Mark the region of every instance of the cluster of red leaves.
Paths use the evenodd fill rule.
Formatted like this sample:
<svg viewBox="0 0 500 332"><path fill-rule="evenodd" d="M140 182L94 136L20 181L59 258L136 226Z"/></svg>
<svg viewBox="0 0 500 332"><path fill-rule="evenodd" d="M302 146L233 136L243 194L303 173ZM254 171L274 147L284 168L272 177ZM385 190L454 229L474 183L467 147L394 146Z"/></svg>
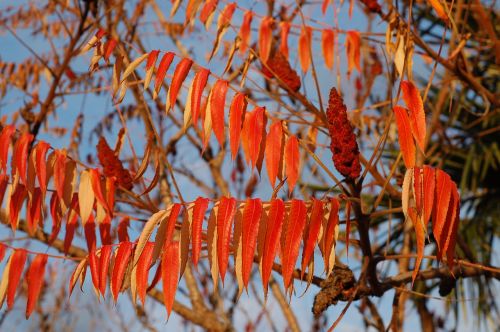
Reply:
<svg viewBox="0 0 500 332"><path fill-rule="evenodd" d="M301 85L300 78L295 70L291 67L289 62L285 56L279 50L275 50L273 54L269 58L266 63L263 67L262 71L265 77L269 78L276 77L281 85L290 90L296 92L300 89Z"/></svg>
<svg viewBox="0 0 500 332"><path fill-rule="evenodd" d="M333 154L332 159L337 170L345 177L351 179L355 179L360 176L361 168L359 158L359 150L354 132L350 121L348 120L346 106L343 104L343 100L334 87L330 91L328 108L326 113L331 141L330 148Z"/></svg>
<svg viewBox="0 0 500 332"><path fill-rule="evenodd" d="M451 268L454 264L454 258L457 232L459 223L460 199L456 183L451 178L445 171L425 165L422 167L416 167L408 169L404 178L402 201L404 214L412 221L415 231L417 246L417 258L412 278L413 282L417 276L424 252L425 240L425 235L430 220L432 217L432 230L436 243L438 252L437 256L440 261L446 255L447 264Z"/></svg>
<svg viewBox="0 0 500 332"><path fill-rule="evenodd" d="M25 267L28 251L22 249L14 249L5 266L0 283L0 308L7 298L7 305L8 311L12 309L14 305L16 292L21 281L22 274ZM35 307L43 285L44 277L48 256L45 254L38 254L32 261L26 272L24 280L27 282L27 292L26 319L28 319ZM5 256L7 247L0 243L0 263Z"/></svg>
<svg viewBox="0 0 500 332"><path fill-rule="evenodd" d="M110 148L107 142L104 137L101 137L97 145L97 155L100 162L103 168L103 173L105 177L115 177L119 185L127 190L131 190L133 187L133 180L128 170L123 167L122 163L116 155L114 151Z"/></svg>

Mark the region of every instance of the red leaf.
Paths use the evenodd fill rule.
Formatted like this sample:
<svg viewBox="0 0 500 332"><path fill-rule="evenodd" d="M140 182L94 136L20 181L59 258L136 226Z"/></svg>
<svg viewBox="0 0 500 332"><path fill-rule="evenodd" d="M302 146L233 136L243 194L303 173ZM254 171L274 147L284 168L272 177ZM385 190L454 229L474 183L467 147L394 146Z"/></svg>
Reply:
<svg viewBox="0 0 500 332"><path fill-rule="evenodd" d="M116 39L108 39L104 47L104 53L103 57L105 61L108 61L113 51L116 47L118 42Z"/></svg>
<svg viewBox="0 0 500 332"><path fill-rule="evenodd" d="M424 165L423 172L423 183L424 193L423 202L424 218L423 218L425 226L427 226L430 219L431 214L435 201L434 202L436 180L435 175L435 169L429 166Z"/></svg>
<svg viewBox="0 0 500 332"><path fill-rule="evenodd" d="M437 168L436 173L435 204L432 217L433 221L433 232L438 248L438 252L441 253L444 245L441 241L441 234L445 225L450 202L452 187L452 182L450 176L442 170L438 169Z"/></svg>
<svg viewBox="0 0 500 332"><path fill-rule="evenodd" d="M176 102L178 93L185 79L188 74L193 63L191 59L187 58L183 58L177 65L172 79L170 88L168 94L166 109L167 113L171 108L173 108Z"/></svg>
<svg viewBox="0 0 500 332"><path fill-rule="evenodd" d="M241 39L240 46L240 50L241 54L245 53L250 43L251 29L251 25L253 17L253 12L249 10L244 13L242 24L240 28L239 36Z"/></svg>
<svg viewBox="0 0 500 332"><path fill-rule="evenodd" d="M154 242L147 242L141 254L137 263L136 273L137 293L144 306L145 300L148 283L148 276L149 270L151 266L153 256Z"/></svg>
<svg viewBox="0 0 500 332"><path fill-rule="evenodd" d="M43 285L45 269L48 258L47 254L37 254L33 260L27 272L26 276L28 287L27 303L26 310L26 319L28 319L36 305L41 289Z"/></svg>
<svg viewBox="0 0 500 332"><path fill-rule="evenodd" d="M219 202L217 217L217 245L218 267L223 284L228 263L229 251L229 245L231 234L231 230L234 220L236 209L236 199L231 197L222 197Z"/></svg>
<svg viewBox="0 0 500 332"><path fill-rule="evenodd" d="M347 197L345 201L346 215L346 236L345 234L346 240L346 256L348 256L349 243L350 233L350 226L351 222L350 217L351 207L351 203L349 199Z"/></svg>
<svg viewBox="0 0 500 332"><path fill-rule="evenodd" d="M129 238L128 232L129 220L131 220L127 217L125 217L121 219L118 225L117 231L118 235L119 242L123 242L131 240Z"/></svg>
<svg viewBox="0 0 500 332"><path fill-rule="evenodd" d="M107 201L104 197L103 192L101 186L101 176L98 169L90 169L90 174L92 189L97 200L102 206L107 211L109 211Z"/></svg>
<svg viewBox="0 0 500 332"><path fill-rule="evenodd" d="M123 242L119 245L116 256L112 274L111 285L111 289L115 303L116 303L119 292L121 288L127 267L129 263L129 260L131 256L133 247L132 248L132 243L127 241L128 242Z"/></svg>
<svg viewBox="0 0 500 332"><path fill-rule="evenodd" d="M266 16L261 20L261 24L259 30L259 50L260 58L263 63L266 63L269 57L271 49L272 43L272 34L273 18Z"/></svg>
<svg viewBox="0 0 500 332"><path fill-rule="evenodd" d="M311 27L303 26L300 33L298 43L298 54L301 66L302 72L307 72L308 69L311 63L312 56L311 53L312 31Z"/></svg>
<svg viewBox="0 0 500 332"><path fill-rule="evenodd" d="M151 80L155 67L156 62L160 51L158 50L154 50L149 53L146 64L146 73L144 81L144 89L147 89Z"/></svg>
<svg viewBox="0 0 500 332"><path fill-rule="evenodd" d="M240 141L240 136L247 106L247 102L245 94L241 93L237 93L233 98L230 108L229 131L230 146L232 158L234 160L237 154Z"/></svg>
<svg viewBox="0 0 500 332"><path fill-rule="evenodd" d="M0 207L2 203L4 198L7 187L9 183L9 176L5 174L0 174Z"/></svg>
<svg viewBox="0 0 500 332"><path fill-rule="evenodd" d="M297 138L293 135L288 138L286 143L285 150L285 163L286 167L285 168L289 189L290 192L292 192L295 186L299 173L299 163L300 159L299 152L299 143Z"/></svg>
<svg viewBox="0 0 500 332"><path fill-rule="evenodd" d="M219 16L217 24L217 29L219 30L226 25L230 24L231 22L232 17L236 8L236 3L233 2L225 6L224 10L223 10Z"/></svg>
<svg viewBox="0 0 500 332"><path fill-rule="evenodd" d="M243 147L244 153L245 151L247 161L250 161L252 169L256 166L259 155L261 144L263 137L264 122L265 108L261 107L256 107L253 111L249 113L245 117L245 122L244 122L241 136Z"/></svg>
<svg viewBox="0 0 500 332"><path fill-rule="evenodd" d="M348 69L347 73L349 78L351 72L354 67L361 73L360 60L360 54L361 38L359 32L355 31L347 31L346 48L348 65Z"/></svg>
<svg viewBox="0 0 500 332"><path fill-rule="evenodd" d="M280 240L285 212L285 205L281 199L273 199L270 203L270 208L267 220L267 225L264 245L263 245L262 268L262 278L265 295L267 292L268 284L277 250Z"/></svg>
<svg viewBox="0 0 500 332"><path fill-rule="evenodd" d="M50 147L50 145L44 141L40 141L34 149L35 157L36 170L36 174L41 191L43 197L45 197L46 192L47 188L47 175L46 160L46 156L47 152Z"/></svg>
<svg viewBox="0 0 500 332"><path fill-rule="evenodd" d="M282 160L282 152L283 136L282 125L281 121L275 121L270 127L267 135L266 142L266 148L265 152L266 166L269 179L271 185L274 189L276 178L280 168L280 163Z"/></svg>
<svg viewBox="0 0 500 332"><path fill-rule="evenodd" d="M252 199L248 198L243 211L242 224L242 267L243 283L245 287L248 287L256 245L259 226L262 210L262 203L260 199Z"/></svg>
<svg viewBox="0 0 500 332"><path fill-rule="evenodd" d="M425 153L426 124L425 117L425 113L422 100L420 94L418 90L412 82L408 81L402 81L401 84L402 94L403 92L403 98L409 110L410 115L409 117L410 121L411 131L421 151Z"/></svg>
<svg viewBox="0 0 500 332"><path fill-rule="evenodd" d="M163 289L164 301L167 311L169 317L173 307L179 278L180 267L179 250L179 242L175 241L168 244L165 249L162 260L161 276L163 281Z"/></svg>
<svg viewBox="0 0 500 332"><path fill-rule="evenodd" d="M95 223L93 215L91 215L88 221L85 223L84 228L85 237L87 245L88 250L89 252L96 249L96 235L95 231L96 231Z"/></svg>
<svg viewBox="0 0 500 332"><path fill-rule="evenodd" d="M200 197L198 197L194 203L193 211L192 216L192 261L194 266L197 267L201 250L202 240L201 238L202 234L202 226L205 214L207 210L209 202L209 199Z"/></svg>
<svg viewBox="0 0 500 332"><path fill-rule="evenodd" d="M72 203L69 210L67 214L66 231L64 242L64 252L67 254L71 245L77 225L77 219L79 214L78 211L78 197L76 192L73 197ZM54 199L54 193L53 196Z"/></svg>
<svg viewBox="0 0 500 332"><path fill-rule="evenodd" d="M5 256L6 250L7 248L5 244L1 243L0 244L0 262L3 261L3 260Z"/></svg>
<svg viewBox="0 0 500 332"><path fill-rule="evenodd" d="M322 50L325 63L326 67L331 70L333 68L334 62L334 52L335 34L333 30L329 29L323 29L322 32Z"/></svg>
<svg viewBox="0 0 500 332"><path fill-rule="evenodd" d="M308 227L305 236L305 240L302 257L301 268L302 277L307 266L308 266L314 251L315 246L318 239L320 228L322 224L322 220L324 212L324 205L322 201L313 198Z"/></svg>
<svg viewBox="0 0 500 332"><path fill-rule="evenodd" d="M100 262L97 257L96 252L95 250L91 250L88 255L89 265L91 273L92 282L98 296L99 286L99 280Z"/></svg>
<svg viewBox="0 0 500 332"><path fill-rule="evenodd" d="M23 133L16 142L13 152L12 163L12 175L19 174L23 184L27 185L27 171L28 151L30 144L34 137L29 133Z"/></svg>
<svg viewBox="0 0 500 332"><path fill-rule="evenodd" d="M14 126L12 125L6 125L2 130L0 136L0 167L3 173L7 173L7 169L8 151L11 143L11 138L13 134L16 130Z"/></svg>
<svg viewBox="0 0 500 332"><path fill-rule="evenodd" d="M161 60L156 73L155 84L155 97L159 92L164 79L167 72L174 58L175 54L171 52L166 52L163 56Z"/></svg>
<svg viewBox="0 0 500 332"><path fill-rule="evenodd" d="M292 276L299 251L300 243L305 225L307 211L305 203L301 200L293 199L291 202L291 207L287 217L286 231L284 235L284 246L282 249L283 254L282 265L282 272L285 288L288 289L292 282Z"/></svg>
<svg viewBox="0 0 500 332"><path fill-rule="evenodd" d="M33 193L29 199L28 197L28 204L26 212L26 216L29 232L30 234L34 234L37 228L42 216L41 214L42 212L44 202L42 200L41 189L38 187L34 189Z"/></svg>
<svg viewBox="0 0 500 332"><path fill-rule="evenodd" d="M446 219L445 225L439 239L439 243L441 243L441 247L438 253L438 259L441 259L442 255L447 254L449 251L450 243L455 234L453 234L453 230L455 227L455 223L458 222L458 218L457 213L459 213L458 209L459 203L459 197L457 188L455 183L451 180L450 189L450 199ZM448 261L448 264L452 263Z"/></svg>
<svg viewBox="0 0 500 332"><path fill-rule="evenodd" d="M99 224L99 231L102 245L108 245L112 243L110 230L111 232L111 220L109 216L105 216L103 221Z"/></svg>
<svg viewBox="0 0 500 332"><path fill-rule="evenodd" d="M105 245L101 247L99 263L98 265L99 269L99 290L103 297L105 296L106 287L110 261L112 250L112 245Z"/></svg>
<svg viewBox="0 0 500 332"><path fill-rule="evenodd" d="M7 298L7 302L8 310L11 310L14 304L14 299L16 292L25 264L27 257L27 250L20 248L22 249L15 249L12 255L12 260L10 266L8 278Z"/></svg>
<svg viewBox="0 0 500 332"><path fill-rule="evenodd" d="M62 201L64 198L64 185L65 175L66 163L67 159L65 150L55 150L55 157L53 173L54 180L54 184L57 194Z"/></svg>
<svg viewBox="0 0 500 332"><path fill-rule="evenodd" d="M328 6L331 1L332 0L323 0L322 6L321 8L323 16L326 13Z"/></svg>
<svg viewBox="0 0 500 332"><path fill-rule="evenodd" d="M191 106L192 117L194 126L197 126L198 121L200 114L201 102L202 94L207 82L210 72L207 68L201 68L196 74L194 78L192 83Z"/></svg>
<svg viewBox="0 0 500 332"><path fill-rule="evenodd" d="M167 223L165 239L165 243L169 243L173 241L173 237L178 216L179 216L182 205L178 203L175 203L172 207Z"/></svg>
<svg viewBox="0 0 500 332"><path fill-rule="evenodd" d="M423 169L418 167L414 167L413 172L414 172L413 179L413 189L415 202L416 206L416 210L418 215L422 215L423 211L423 198L424 194L423 189L424 189L423 184Z"/></svg>
<svg viewBox="0 0 500 332"><path fill-rule="evenodd" d="M394 112L399 135L399 143L401 151L403 155L403 159L405 163L406 168L411 168L415 166L415 143L411 134L410 123L407 111L405 108L398 106L394 106L393 110Z"/></svg>
<svg viewBox="0 0 500 332"><path fill-rule="evenodd" d="M12 229L14 233L17 228L19 220L19 213L22 207L23 203L27 196L27 191L24 185L18 183L10 199L9 213L10 217L10 221Z"/></svg>
<svg viewBox="0 0 500 332"><path fill-rule="evenodd" d="M279 50L288 61L289 55L288 38L290 27L290 22L286 21L284 21L280 22L280 24L281 29L280 34L280 46Z"/></svg>
<svg viewBox="0 0 500 332"><path fill-rule="evenodd" d="M454 260L456 241L456 237L458 229L460 216L460 199L458 191L455 183L453 192L452 190L452 195L455 205L450 208L454 208L454 215L453 226L450 227L450 229L446 244L447 246L446 255L447 253L447 262L450 269L454 266Z"/></svg>
<svg viewBox="0 0 500 332"><path fill-rule="evenodd" d="M224 145L224 115L225 101L226 95L228 88L228 82L219 78L215 84L212 89L210 96L210 106L212 123L212 127L215 135L221 147Z"/></svg>
<svg viewBox="0 0 500 332"><path fill-rule="evenodd" d="M206 0L205 4L200 13L200 21L205 25L207 25L207 21L209 24L209 19L213 14L216 9L218 2L218 0Z"/></svg>

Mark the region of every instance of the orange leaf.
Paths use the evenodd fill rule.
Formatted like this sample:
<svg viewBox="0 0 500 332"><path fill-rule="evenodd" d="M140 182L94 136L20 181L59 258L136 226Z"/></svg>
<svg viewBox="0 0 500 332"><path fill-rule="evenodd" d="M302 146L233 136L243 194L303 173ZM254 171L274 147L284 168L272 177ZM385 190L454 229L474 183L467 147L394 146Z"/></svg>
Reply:
<svg viewBox="0 0 500 332"><path fill-rule="evenodd" d="M175 54L171 52L166 52L163 56L158 67L156 74L155 82L154 95L154 99L155 99L159 92L164 79L167 72L174 58Z"/></svg>
<svg viewBox="0 0 500 332"><path fill-rule="evenodd" d="M361 40L359 32L355 31L347 31L346 48L348 65L348 69L347 73L349 78L351 72L354 67L361 73L360 60L360 54Z"/></svg>
<svg viewBox="0 0 500 332"><path fill-rule="evenodd" d="M61 202L57 195L57 193L53 192L51 196L50 203L50 214L52 218L52 232L50 236L49 241L50 243L56 239L58 234L59 234L61 223L63 212L62 214L61 206ZM66 232L68 233L68 228ZM71 211L67 214L71 213ZM68 219L69 221L69 216Z"/></svg>
<svg viewBox="0 0 500 332"><path fill-rule="evenodd" d="M423 107L423 103L419 92L412 82L407 81L403 81L401 84L402 91L404 100L409 110L409 117L410 121L411 131L421 151L424 152L425 144L426 133L426 129L425 112Z"/></svg>
<svg viewBox="0 0 500 332"><path fill-rule="evenodd" d="M77 226L77 220L79 212L78 201L78 196L75 192L69 211L67 212L67 216L66 229L64 243L64 253L68 253L70 247L74 236L75 230ZM57 195L53 192L52 199L57 199Z"/></svg>
<svg viewBox="0 0 500 332"><path fill-rule="evenodd" d="M163 289L164 301L167 311L169 317L173 307L173 306L179 278L180 265L179 256L179 242L175 241L168 244L165 249L162 260L161 276L163 281Z"/></svg>
<svg viewBox="0 0 500 332"><path fill-rule="evenodd" d="M298 54L301 66L302 72L307 72L308 69L311 63L312 56L311 53L312 31L311 27L303 26L299 36L298 45Z"/></svg>
<svg viewBox="0 0 500 332"><path fill-rule="evenodd" d="M288 138L286 143L285 150L285 165L286 165L285 169L288 183L289 191L292 192L295 186L299 173L299 163L300 159L299 152L299 143L297 138L293 135Z"/></svg>
<svg viewBox="0 0 500 332"><path fill-rule="evenodd" d="M429 0L430 5L432 6L439 18L440 18L448 24L449 22L448 14L440 0Z"/></svg>
<svg viewBox="0 0 500 332"><path fill-rule="evenodd" d="M37 302L41 289L43 285L44 278L45 268L48 258L47 254L37 254L33 260L27 272L26 278L28 286L28 290L26 312L26 319L28 319L32 312Z"/></svg>
<svg viewBox="0 0 500 332"><path fill-rule="evenodd" d="M103 192L101 188L101 177L100 173L98 169L90 169L89 172L90 172L91 186L98 203L102 205L102 207L109 211L107 201L104 197Z"/></svg>
<svg viewBox="0 0 500 332"><path fill-rule="evenodd" d="M280 168L280 163L282 160L282 154L283 136L282 125L281 121L276 121L270 126L266 141L266 148L265 153L267 173L268 173L269 181L274 189L276 178Z"/></svg>
<svg viewBox="0 0 500 332"><path fill-rule="evenodd" d="M196 74L194 78L192 83L191 103L191 109L193 122L196 127L200 115L201 99L203 91L207 83L210 72L207 68L201 68Z"/></svg>
<svg viewBox="0 0 500 332"><path fill-rule="evenodd" d="M284 21L280 22L280 24L281 29L280 36L280 46L279 50L288 61L289 56L288 37L290 29L290 22L286 21Z"/></svg>
<svg viewBox="0 0 500 332"><path fill-rule="evenodd" d="M68 298L70 297L73 291L74 287L79 279L85 279L87 264L88 264L88 260L86 259L82 259L75 269L70 278L69 287L69 293Z"/></svg>
<svg viewBox="0 0 500 332"><path fill-rule="evenodd" d="M5 256L6 250L7 248L5 244L1 243L0 244L0 262L3 261L3 260Z"/></svg>
<svg viewBox="0 0 500 332"><path fill-rule="evenodd" d="M436 171L435 205L432 218L433 220L433 232L436 242L438 249L438 257L442 252L444 245L441 240L441 234L445 225L450 202L452 187L452 182L450 176L442 170L438 169Z"/></svg>
<svg viewBox="0 0 500 332"><path fill-rule="evenodd" d="M34 234L34 232L37 228L42 216L41 214L43 209L43 203L42 198L41 191L39 187L35 188L31 197L28 197L28 202L26 212L26 220L28 225L28 229L30 234Z"/></svg>
<svg viewBox="0 0 500 332"><path fill-rule="evenodd" d="M191 59L187 58L183 58L176 67L171 83L170 90L169 88L166 104L166 111L168 112L172 107L172 110L177 100L177 96L184 81L188 74L193 63Z"/></svg>
<svg viewBox="0 0 500 332"><path fill-rule="evenodd" d="M217 217L217 245L218 267L223 284L228 263L229 251L229 245L231 234L231 230L233 223L236 210L236 199L231 197L222 197L219 202Z"/></svg>
<svg viewBox="0 0 500 332"><path fill-rule="evenodd" d="M247 11L246 11L243 17L243 21L241 27L240 26L239 37L241 38L241 42L239 48L241 54L245 53L250 43L251 31L251 25L253 18L253 12L249 10Z"/></svg>
<svg viewBox="0 0 500 332"><path fill-rule="evenodd" d="M144 306L145 302L146 292L148 284L148 273L151 266L153 254L154 244L153 242L147 242L141 254L137 263L136 273L137 293Z"/></svg>
<svg viewBox="0 0 500 332"><path fill-rule="evenodd" d="M192 261L194 266L197 267L201 250L202 240L202 226L205 214L208 208L209 200L210 199L199 197L195 200L194 204L192 216Z"/></svg>
<svg viewBox="0 0 500 332"><path fill-rule="evenodd" d="M15 249L12 255L12 260L10 266L8 278L7 299L7 304L8 310L11 310L14 304L14 299L16 292L25 264L27 257L27 251L24 249Z"/></svg>
<svg viewBox="0 0 500 332"><path fill-rule="evenodd" d="M260 58L263 63L266 63L269 57L271 49L272 43L272 34L273 18L267 16L262 19L261 24L259 30L259 50Z"/></svg>
<svg viewBox="0 0 500 332"><path fill-rule="evenodd" d="M224 145L224 115L225 101L226 95L228 88L228 82L219 78L215 84L212 89L210 96L210 106L212 123L212 127L215 135L221 147Z"/></svg>
<svg viewBox="0 0 500 332"><path fill-rule="evenodd" d="M123 242L119 245L115 259L115 262L113 268L111 283L111 289L114 301L116 303L119 292L122 286L123 281L125 274L126 269L129 263L129 260L131 256L133 247L132 248L132 243L127 241L128 242Z"/></svg>
<svg viewBox="0 0 500 332"><path fill-rule="evenodd" d="M99 290L103 297L105 296L106 287L110 261L112 250L112 246L110 245L105 245L101 247L99 262L98 267L99 265Z"/></svg>
<svg viewBox="0 0 500 332"><path fill-rule="evenodd" d="M319 231L322 224L322 220L324 212L324 205L322 201L317 199L313 198L308 227L305 233L305 240L302 257L301 268L301 278L305 271L305 270L309 263L314 252L315 245L318 240ZM309 273L313 273L310 270Z"/></svg>
<svg viewBox="0 0 500 332"><path fill-rule="evenodd" d="M2 203L4 198L7 187L9 183L9 176L5 174L0 174L0 207Z"/></svg>
<svg viewBox="0 0 500 332"><path fill-rule="evenodd" d="M416 208L417 213L420 217L421 216L423 212L423 195L424 197L423 188L424 190L423 183L423 169L418 167L414 167L413 170L414 173L413 178L413 190Z"/></svg>
<svg viewBox="0 0 500 332"><path fill-rule="evenodd" d="M30 144L34 137L29 133L23 133L16 142L13 152L12 163L12 176L19 175L25 185L27 185L27 169L28 151Z"/></svg>
<svg viewBox="0 0 500 332"><path fill-rule="evenodd" d="M415 166L415 151L416 153L415 143L411 135L410 122L407 111L405 108L398 106L394 106L393 110L394 112L399 135L399 143L401 151L403 155L403 159L405 163L406 168L411 168Z"/></svg>
<svg viewBox="0 0 500 332"><path fill-rule="evenodd" d="M325 63L326 67L331 70L333 68L334 62L334 51L335 35L333 30L329 29L323 29L322 32L322 50Z"/></svg>
<svg viewBox="0 0 500 332"><path fill-rule="evenodd" d="M2 130L0 136L0 167L3 173L7 173L7 167L8 153L9 147L11 143L11 138L13 134L14 134L16 130L14 126L12 125L6 125Z"/></svg>
<svg viewBox="0 0 500 332"><path fill-rule="evenodd" d="M241 93L237 93L233 98L230 108L229 129L229 135L231 154L233 160L235 159L237 154L240 141L240 136L247 106L247 102L245 94Z"/></svg>
<svg viewBox="0 0 500 332"><path fill-rule="evenodd" d="M264 291L267 297L268 284L276 254L280 240L285 213L285 205L281 199L272 199L270 203L270 209L268 214L265 238L263 247L262 264L262 271L261 269Z"/></svg>
<svg viewBox="0 0 500 332"><path fill-rule="evenodd" d="M287 218L286 231L284 235L284 246L282 249L282 272L285 288L288 289L292 282L292 275L299 252L300 243L305 225L307 211L305 203L301 200L293 199L291 202L291 206Z"/></svg>
<svg viewBox="0 0 500 332"><path fill-rule="evenodd" d="M242 224L242 267L243 283L245 287L248 287L256 245L259 226L262 210L262 203L260 199L252 199L248 198L245 204L245 207L243 211Z"/></svg>

